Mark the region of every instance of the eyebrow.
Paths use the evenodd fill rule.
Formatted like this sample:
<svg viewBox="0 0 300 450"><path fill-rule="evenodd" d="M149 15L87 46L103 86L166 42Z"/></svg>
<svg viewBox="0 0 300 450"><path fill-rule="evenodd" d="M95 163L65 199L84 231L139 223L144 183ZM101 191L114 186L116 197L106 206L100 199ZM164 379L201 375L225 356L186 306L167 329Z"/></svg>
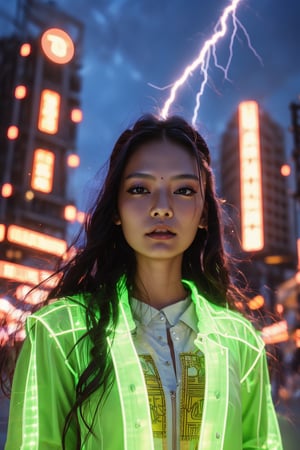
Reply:
<svg viewBox="0 0 300 450"><path fill-rule="evenodd" d="M141 172L135 172L130 174L125 177L126 180L134 178L141 178L154 180L157 178L156 177L150 174L145 173ZM176 180L187 179L199 181L199 177L193 174L179 174L171 177L172 180Z"/></svg>

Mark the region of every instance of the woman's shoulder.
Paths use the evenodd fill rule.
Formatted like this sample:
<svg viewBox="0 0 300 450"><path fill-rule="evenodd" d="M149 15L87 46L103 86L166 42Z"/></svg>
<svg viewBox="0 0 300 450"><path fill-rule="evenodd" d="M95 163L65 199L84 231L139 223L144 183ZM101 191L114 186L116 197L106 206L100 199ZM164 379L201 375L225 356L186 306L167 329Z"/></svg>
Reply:
<svg viewBox="0 0 300 450"><path fill-rule="evenodd" d="M255 328L255 324L250 317L247 317L238 310L231 309L206 301L206 308L209 310L210 316L216 327L222 334L228 338L233 338L249 344L255 344L258 348L262 348L264 344L261 338L259 331Z"/></svg>
<svg viewBox="0 0 300 450"><path fill-rule="evenodd" d="M81 294L73 296L53 300L27 317L26 322L26 338L24 342L24 354L29 354L28 351L33 352L38 352L39 355L49 353L54 361L64 361L65 364L74 375L81 373L88 361L90 341L86 339L87 333L84 298ZM76 351L72 350L76 347Z"/></svg>
<svg viewBox="0 0 300 450"><path fill-rule="evenodd" d="M27 330L29 330L36 324L40 324L51 332L51 334L59 334L83 330L86 330L85 310L86 310L84 299L84 295L80 295L70 296L52 300L46 305L28 316L27 321Z"/></svg>

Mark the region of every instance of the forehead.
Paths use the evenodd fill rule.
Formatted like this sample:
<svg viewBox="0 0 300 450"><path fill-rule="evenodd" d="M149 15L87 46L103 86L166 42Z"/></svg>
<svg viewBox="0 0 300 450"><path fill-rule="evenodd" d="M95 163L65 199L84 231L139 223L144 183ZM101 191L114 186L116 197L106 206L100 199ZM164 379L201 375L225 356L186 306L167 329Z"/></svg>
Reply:
<svg viewBox="0 0 300 450"><path fill-rule="evenodd" d="M128 159L125 169L125 174L132 171L143 170L150 172L156 172L169 171L167 172L189 173L198 174L199 170L196 159L191 150L187 149L185 146L166 140L159 140L161 141L156 141L145 143L139 146Z"/></svg>

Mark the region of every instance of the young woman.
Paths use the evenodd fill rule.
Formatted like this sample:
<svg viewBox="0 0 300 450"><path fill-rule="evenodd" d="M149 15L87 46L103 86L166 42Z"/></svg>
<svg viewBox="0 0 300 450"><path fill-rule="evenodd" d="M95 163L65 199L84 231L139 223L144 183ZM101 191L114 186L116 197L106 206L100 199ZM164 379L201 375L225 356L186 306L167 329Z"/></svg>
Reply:
<svg viewBox="0 0 300 450"><path fill-rule="evenodd" d="M263 342L248 320L235 310L235 304L243 299L230 279L227 257L224 253L219 204L215 191L207 145L197 131L179 117L160 120L152 116L145 116L120 136L113 150L107 175L93 210L87 219L85 243L72 260L60 270L60 281L49 297L48 304L27 319L27 336L17 363L13 384L6 450L62 449L111 450L198 450L283 449L271 395Z"/></svg>

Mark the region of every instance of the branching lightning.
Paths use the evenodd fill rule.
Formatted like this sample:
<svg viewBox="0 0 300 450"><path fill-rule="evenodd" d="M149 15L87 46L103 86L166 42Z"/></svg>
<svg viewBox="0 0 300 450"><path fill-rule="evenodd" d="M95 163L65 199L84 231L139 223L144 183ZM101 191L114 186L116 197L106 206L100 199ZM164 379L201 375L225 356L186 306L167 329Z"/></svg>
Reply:
<svg viewBox="0 0 300 450"><path fill-rule="evenodd" d="M208 74L211 58L212 56L215 67L223 71L226 79L229 80L228 75L229 68L233 57L233 47L238 28L240 28L244 34L246 38L248 46L261 63L262 63L261 59L251 44L250 38L245 28L236 16L236 11L239 4L242 0L231 0L230 5L225 8L215 27L212 36L206 40L197 57L190 65L186 66L180 78L177 79L172 85L169 96L160 112L160 116L165 119L168 117L170 108L174 101L175 101L178 89L184 84L197 68L199 68L202 78L199 90L196 96L196 102L193 115L192 123L195 125L200 107L200 99L203 94L208 81ZM217 59L216 46L219 41L225 36L229 28L228 23L231 18L232 24L232 28L229 45L229 55L226 66L224 67L219 64Z"/></svg>

